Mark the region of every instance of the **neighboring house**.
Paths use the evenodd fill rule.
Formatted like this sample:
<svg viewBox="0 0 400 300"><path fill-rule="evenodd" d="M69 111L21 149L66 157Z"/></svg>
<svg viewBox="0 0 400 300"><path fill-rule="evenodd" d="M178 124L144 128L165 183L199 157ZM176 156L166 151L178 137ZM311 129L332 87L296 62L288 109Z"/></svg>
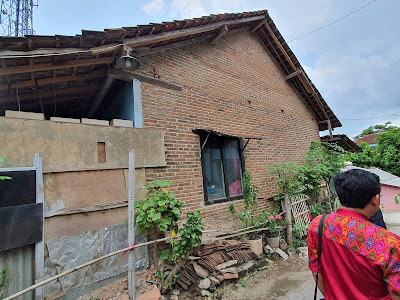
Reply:
<svg viewBox="0 0 400 300"><path fill-rule="evenodd" d="M59 263L58 259L63 255L62 241L79 237L89 231L96 233L114 224L122 224L127 218L125 183L127 179L128 153L130 149L136 150L137 184L137 198L142 200L146 193L139 187L159 177L175 182L171 189L183 204L183 213L200 210L207 228L231 230L236 224L229 210L229 204L242 205L242 173L248 169L254 177L253 183L259 187L259 210L272 209L274 203L271 199L278 191L276 183L270 175L268 167L291 160L300 162L312 142L320 140L319 131L342 126L339 121L310 80L266 11L258 11L235 14L224 14L185 20L107 30L99 32L83 31L81 36L31 36L19 38L0 38L2 65L0 72L0 114L9 109L43 113L48 121L0 118L1 155L9 159L4 166L30 166L33 153L42 153L45 174L45 198L48 208L45 225L45 241L49 251L48 272L61 272L72 265ZM136 63L134 59L122 58L115 64L115 60L130 53L140 62L140 67L134 70L121 70L119 62L129 61L125 68ZM103 126L113 119L130 120L135 128ZM114 276L115 271L98 278L91 278L92 282ZM60 282L63 291L71 288L70 282ZM53 294L62 290L55 285L47 294ZM85 274L77 285L87 284ZM100 119L104 122L83 119L79 121L82 117ZM80 261L90 260L84 257Z"/></svg>
<svg viewBox="0 0 400 300"><path fill-rule="evenodd" d="M373 133L371 134L365 135L362 137L355 140L355 143L358 145L360 145L362 141L363 142L367 143L371 148L376 147L378 143L377 144L376 137L381 133Z"/></svg>
<svg viewBox="0 0 400 300"><path fill-rule="evenodd" d="M400 204L396 204L394 198L399 195L400 189L400 177L397 176L384 171L378 168L372 167L363 169L363 168L352 166L346 166L347 169L362 169L370 172L375 174L379 176L381 185L381 206L384 211L396 211L400 210Z"/></svg>

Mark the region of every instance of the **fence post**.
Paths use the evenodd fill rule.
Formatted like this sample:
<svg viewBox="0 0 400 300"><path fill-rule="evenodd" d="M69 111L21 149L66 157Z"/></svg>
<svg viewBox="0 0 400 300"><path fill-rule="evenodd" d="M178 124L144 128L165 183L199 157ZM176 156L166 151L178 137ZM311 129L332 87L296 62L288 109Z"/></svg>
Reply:
<svg viewBox="0 0 400 300"><path fill-rule="evenodd" d="M43 280L44 272L44 211L45 211L44 207L47 203L44 203L44 191L43 182L42 159L40 154L35 154L33 158L33 165L36 169L36 203L42 203L43 214L42 215L42 240L35 244L35 283L41 282ZM44 294L44 290L43 285L35 290L35 300L43 300Z"/></svg>
<svg viewBox="0 0 400 300"><path fill-rule="evenodd" d="M129 184L128 193L128 208L129 212L128 225L128 242L131 247L135 242L135 214L134 210L135 194L135 153L133 149L129 153L129 171L128 180ZM135 263L134 250L130 250L128 258L128 289L129 295L131 300L135 300Z"/></svg>
<svg viewBox="0 0 400 300"><path fill-rule="evenodd" d="M293 242L292 225L291 206L290 198L286 186L283 187L285 206L286 213L287 227L287 233L288 245L291 246Z"/></svg>

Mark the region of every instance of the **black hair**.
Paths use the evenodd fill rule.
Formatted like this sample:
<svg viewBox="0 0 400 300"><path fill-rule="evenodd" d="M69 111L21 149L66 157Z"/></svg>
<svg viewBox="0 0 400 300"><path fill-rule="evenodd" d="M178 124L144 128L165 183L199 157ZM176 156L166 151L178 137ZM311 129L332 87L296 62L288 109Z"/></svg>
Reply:
<svg viewBox="0 0 400 300"><path fill-rule="evenodd" d="M364 170L358 169L351 169L351 170L337 174L333 179L335 187L336 192L339 198L341 204L346 207L353 208L359 208L363 209L371 200L375 195L380 194L381 189L379 176L370 172Z"/></svg>

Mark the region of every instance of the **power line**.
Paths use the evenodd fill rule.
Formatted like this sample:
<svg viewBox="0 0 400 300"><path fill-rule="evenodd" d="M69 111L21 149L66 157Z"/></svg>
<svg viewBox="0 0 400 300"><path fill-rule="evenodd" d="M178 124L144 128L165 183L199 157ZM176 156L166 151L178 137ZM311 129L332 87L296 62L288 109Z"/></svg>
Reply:
<svg viewBox="0 0 400 300"><path fill-rule="evenodd" d="M369 69L368 71L351 75L346 76L338 78L333 80L322 82L316 83L319 85L324 85L330 83L341 81L347 79L353 78L365 75L373 72L379 70L391 67L396 64L400 63L400 60L393 63L375 68Z"/></svg>
<svg viewBox="0 0 400 300"><path fill-rule="evenodd" d="M287 44L303 38L308 36L323 29L336 23L348 17L366 7L376 1L378 0L372 0L372 1L357 9L338 19L326 25L312 31L304 35L287 42Z"/></svg>
<svg viewBox="0 0 400 300"><path fill-rule="evenodd" d="M379 116L372 117L360 118L356 118L344 119L340 119L343 120L362 120L373 119L385 117L392 116L400 116L400 114L396 113L392 114L391 114Z"/></svg>

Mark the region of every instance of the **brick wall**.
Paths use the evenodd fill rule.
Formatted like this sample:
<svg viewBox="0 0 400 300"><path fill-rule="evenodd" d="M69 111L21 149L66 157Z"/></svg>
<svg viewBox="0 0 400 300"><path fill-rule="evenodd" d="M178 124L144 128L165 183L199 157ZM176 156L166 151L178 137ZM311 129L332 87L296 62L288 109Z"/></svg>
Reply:
<svg viewBox="0 0 400 300"><path fill-rule="evenodd" d="M263 137L261 141L251 140L244 151L246 168L251 171L254 179L253 183L259 187L260 209L270 209L273 203L266 199L277 193L277 188L266 166L289 160L300 161L312 141L319 140L318 126L311 113L301 99L285 81L283 73L255 37L246 29L221 38L215 46L205 42L159 53L141 58L142 66L145 71L155 71L161 75L161 79L184 86L181 92L142 83L142 97L144 128L160 128L167 129L165 138L167 161L168 166L164 168L146 168L147 181L151 181L158 177L172 180L175 184L172 189L184 204L183 209L184 213L200 209L205 220L221 220L231 217L228 207L232 202L209 205L204 205L199 137L191 131L196 128L208 128L234 136L244 136ZM240 201L236 201L235 205L240 206Z"/></svg>

